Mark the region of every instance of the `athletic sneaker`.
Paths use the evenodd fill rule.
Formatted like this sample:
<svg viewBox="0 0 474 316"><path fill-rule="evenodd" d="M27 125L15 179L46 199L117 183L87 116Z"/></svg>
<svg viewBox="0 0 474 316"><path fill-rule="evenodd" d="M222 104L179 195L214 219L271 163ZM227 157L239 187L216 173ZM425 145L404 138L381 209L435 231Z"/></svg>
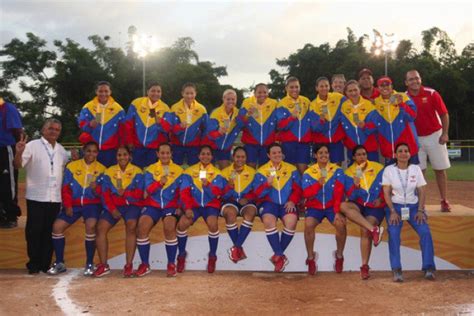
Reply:
<svg viewBox="0 0 474 316"><path fill-rule="evenodd" d="M434 281L435 279L435 277L434 270L429 269L425 271L425 273L424 278L428 280Z"/></svg>
<svg viewBox="0 0 474 316"><path fill-rule="evenodd" d="M236 263L240 260L240 252L238 247L234 246L228 250L229 259L233 262Z"/></svg>
<svg viewBox="0 0 474 316"><path fill-rule="evenodd" d="M315 275L317 271L316 257L316 253L314 251L313 253L313 258L311 259L306 259L306 262L305 262L308 267L308 274L311 275Z"/></svg>
<svg viewBox="0 0 474 316"><path fill-rule="evenodd" d="M441 200L441 212L449 212L451 211L451 207L449 203L449 201L445 200Z"/></svg>
<svg viewBox="0 0 474 316"><path fill-rule="evenodd" d="M283 272L286 266L289 262L286 256L284 255L280 256L273 256L275 257L274 262L275 267L274 271L277 272Z"/></svg>
<svg viewBox="0 0 474 316"><path fill-rule="evenodd" d="M176 269L176 265L173 263L168 263L167 266L167 277L176 277L177 273Z"/></svg>
<svg viewBox="0 0 474 316"><path fill-rule="evenodd" d="M96 270L94 272L94 277L102 277L110 273L110 269L108 264L99 264L96 266Z"/></svg>
<svg viewBox="0 0 474 316"><path fill-rule="evenodd" d="M216 268L216 266L217 256L209 256L208 261L208 263L207 267L208 273L214 273Z"/></svg>
<svg viewBox="0 0 474 316"><path fill-rule="evenodd" d="M238 260L242 260L247 259L246 253L244 251L243 247L239 247L240 259Z"/></svg>
<svg viewBox="0 0 474 316"><path fill-rule="evenodd" d="M404 281L402 273L402 270L400 269L398 269L393 271L393 281L396 282L402 282Z"/></svg>
<svg viewBox="0 0 474 316"><path fill-rule="evenodd" d="M83 275L86 276L92 276L94 273L94 268L93 264L86 264L85 269L84 267Z"/></svg>
<svg viewBox="0 0 474 316"><path fill-rule="evenodd" d="M64 263L60 262L61 263L54 263L50 269L48 271L47 269L47 274L52 275L57 275L61 273L63 273L67 271L66 267Z"/></svg>
<svg viewBox="0 0 474 316"><path fill-rule="evenodd" d="M133 264L126 264L123 269L123 275L125 278L132 277L133 277L134 273L133 272Z"/></svg>
<svg viewBox="0 0 474 316"><path fill-rule="evenodd" d="M187 256L187 252L183 255L185 256L177 256L177 271L178 273L182 273L185 269L186 258Z"/></svg>
<svg viewBox="0 0 474 316"><path fill-rule="evenodd" d="M362 280L366 280L370 278L370 276L369 272L370 268L369 265L365 264L360 267L360 272L361 278Z"/></svg>
<svg viewBox="0 0 474 316"><path fill-rule="evenodd" d="M343 271L343 269L344 257L339 258L336 251L334 251L333 254L335 261L334 265L334 269L336 273L342 273Z"/></svg>
<svg viewBox="0 0 474 316"><path fill-rule="evenodd" d="M371 233L373 241L373 243L375 247L379 245L379 244L382 240L383 233L384 231L384 227L380 226L375 226L372 231Z"/></svg>
<svg viewBox="0 0 474 316"><path fill-rule="evenodd" d="M141 263L138 268L134 273L136 277L142 277L150 273L151 271L149 264Z"/></svg>

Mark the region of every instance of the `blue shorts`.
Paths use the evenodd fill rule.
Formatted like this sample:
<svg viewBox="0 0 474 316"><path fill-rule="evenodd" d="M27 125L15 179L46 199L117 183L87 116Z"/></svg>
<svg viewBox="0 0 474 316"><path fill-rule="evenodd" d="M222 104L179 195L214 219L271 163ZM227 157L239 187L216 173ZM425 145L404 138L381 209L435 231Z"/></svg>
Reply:
<svg viewBox="0 0 474 316"><path fill-rule="evenodd" d="M358 207L364 217L371 216L376 218L379 224L380 225L383 221L385 217L385 209L384 207L380 208L374 208L366 206L360 205L361 204L354 202L356 201L350 201L353 203Z"/></svg>
<svg viewBox="0 0 474 316"><path fill-rule="evenodd" d="M276 217L277 218L283 219L284 216L288 214L292 214L296 216L297 216L296 210L295 212L294 212L287 213L285 210L284 205L279 205L275 203L271 202L263 202L260 206L258 210L259 212L259 216L262 217L266 214L270 214Z"/></svg>
<svg viewBox="0 0 474 316"><path fill-rule="evenodd" d="M334 163L344 162L344 146L342 142L343 141L340 141L336 143L330 143L328 144L330 157L330 161Z"/></svg>
<svg viewBox="0 0 474 316"><path fill-rule="evenodd" d="M307 209L305 213L305 217L311 217L315 218L318 222L318 223L322 223L323 219L327 218L330 223L333 223L335 218L335 214L333 208L329 208L325 210L310 208L311 209Z"/></svg>
<svg viewBox="0 0 474 316"><path fill-rule="evenodd" d="M242 216L242 211L246 208L252 207L256 210L257 210L257 206L254 203L250 202L244 205L242 205L236 201L225 201L221 208L220 215L223 216L223 212L224 208L229 207L229 206L234 208L239 216Z"/></svg>
<svg viewBox="0 0 474 316"><path fill-rule="evenodd" d="M116 157L117 153L117 149L111 149L107 150L100 150L97 157L97 161L98 161L106 167L110 167L116 164L117 164Z"/></svg>
<svg viewBox="0 0 474 316"><path fill-rule="evenodd" d="M136 148L133 150L132 161L133 164L143 169L144 168L148 166L157 162L157 158L156 149L149 148L145 148L141 147L143 148Z"/></svg>
<svg viewBox="0 0 474 316"><path fill-rule="evenodd" d="M245 144L244 147L247 153L247 163L254 163L260 166L268 162L269 159L267 155L267 149L265 146L250 144Z"/></svg>
<svg viewBox="0 0 474 316"><path fill-rule="evenodd" d="M420 164L419 158L417 153L416 155L411 156L411 157L409 161L410 164L416 164L416 165ZM387 166L395 163L395 159L385 159L385 166Z"/></svg>
<svg viewBox="0 0 474 316"><path fill-rule="evenodd" d="M141 210L140 217L145 215L151 217L155 225L161 218L163 218L169 216L176 216L176 209L174 208L168 208L162 209L150 206L146 206Z"/></svg>
<svg viewBox="0 0 474 316"><path fill-rule="evenodd" d="M214 150L214 161L223 161L227 160L230 161L231 159L231 151L230 149L228 150Z"/></svg>
<svg viewBox="0 0 474 316"><path fill-rule="evenodd" d="M173 155L173 162L179 165L183 165L186 159L186 162L189 167L190 166L195 164L199 162L199 157L198 159L200 147L198 146L187 146L173 145L172 148L173 152L172 157Z"/></svg>
<svg viewBox="0 0 474 316"><path fill-rule="evenodd" d="M102 209L102 205L100 204L92 204L90 205L78 206L74 206L73 209L73 215L71 216L67 216L64 207L61 211L57 216L57 219L60 219L66 222L71 225L77 221L82 216L84 221L90 218L98 219L100 215Z"/></svg>
<svg viewBox="0 0 474 316"><path fill-rule="evenodd" d="M138 220L139 216L140 216L141 208L137 206L133 205L128 205L126 206L121 206L117 207L121 215L125 222L129 221L130 220ZM112 216L110 212L104 209L100 216L100 219L103 219L109 222L110 224L114 225L121 219L116 219Z"/></svg>
<svg viewBox="0 0 474 316"><path fill-rule="evenodd" d="M204 220L208 220L206 219L210 216L214 216L218 217L220 212L218 211L220 210L212 207L197 207L199 208L194 208L192 209L193 213L193 224L199 217L203 217Z"/></svg>
<svg viewBox="0 0 474 316"><path fill-rule="evenodd" d="M311 146L309 143L289 142L283 142L281 143L285 157L285 161L292 164L309 164L311 160Z"/></svg>

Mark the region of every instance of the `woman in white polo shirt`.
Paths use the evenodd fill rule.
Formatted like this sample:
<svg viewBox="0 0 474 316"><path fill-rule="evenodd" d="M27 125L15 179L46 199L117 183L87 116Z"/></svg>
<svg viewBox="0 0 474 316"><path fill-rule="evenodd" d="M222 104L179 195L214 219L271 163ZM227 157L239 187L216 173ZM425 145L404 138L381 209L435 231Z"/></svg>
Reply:
<svg viewBox="0 0 474 316"><path fill-rule="evenodd" d="M384 172L382 182L385 200L387 204L386 217L388 226L389 238L389 247L390 261L394 282L403 282L400 254L400 235L403 224L405 220L410 224L417 233L420 239L420 243L422 254L422 269L425 274L425 278L433 281L435 277L434 273L435 269L433 243L432 238L425 211L425 189L426 183L419 165L408 164L411 156L408 145L404 143L399 143L395 149L396 163L387 167Z"/></svg>

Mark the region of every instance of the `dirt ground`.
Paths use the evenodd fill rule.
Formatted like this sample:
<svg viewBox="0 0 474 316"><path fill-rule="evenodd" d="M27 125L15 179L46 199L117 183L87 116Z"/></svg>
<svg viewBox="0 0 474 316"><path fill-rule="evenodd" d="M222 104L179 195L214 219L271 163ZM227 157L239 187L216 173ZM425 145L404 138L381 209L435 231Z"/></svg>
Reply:
<svg viewBox="0 0 474 316"><path fill-rule="evenodd" d="M86 278L79 275L71 281L67 292L71 300L81 313L96 314L185 314L274 314L280 315L325 314L387 314L472 315L474 311L474 276L472 272L463 271L449 272L438 272L436 281L427 281L422 278L421 272L405 272L405 282L400 284L391 281L391 274L387 272L373 272L370 281L361 281L358 273L321 273L311 277L301 273L285 273L281 274L242 272L217 272L213 275L209 275L205 272L186 272L175 278L165 278L165 271L155 271L146 277L138 279L123 279L118 270L101 279ZM63 313L52 295L54 286L62 277L52 277L42 274L30 277L20 270L4 271L0 271L0 284L3 289L7 289L0 298L0 315L24 314L55 315Z"/></svg>

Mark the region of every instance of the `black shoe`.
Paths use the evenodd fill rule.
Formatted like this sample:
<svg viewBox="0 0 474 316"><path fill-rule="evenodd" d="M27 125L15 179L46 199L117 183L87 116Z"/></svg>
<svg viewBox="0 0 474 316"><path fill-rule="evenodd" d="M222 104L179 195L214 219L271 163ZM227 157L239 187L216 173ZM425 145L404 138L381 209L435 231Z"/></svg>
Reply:
<svg viewBox="0 0 474 316"><path fill-rule="evenodd" d="M40 271L37 269L29 269L28 272L28 274L32 275L35 274L39 274Z"/></svg>
<svg viewBox="0 0 474 316"><path fill-rule="evenodd" d="M16 228L18 225L17 221L7 221L5 222L1 222L0 224L0 228L3 229L7 229Z"/></svg>

